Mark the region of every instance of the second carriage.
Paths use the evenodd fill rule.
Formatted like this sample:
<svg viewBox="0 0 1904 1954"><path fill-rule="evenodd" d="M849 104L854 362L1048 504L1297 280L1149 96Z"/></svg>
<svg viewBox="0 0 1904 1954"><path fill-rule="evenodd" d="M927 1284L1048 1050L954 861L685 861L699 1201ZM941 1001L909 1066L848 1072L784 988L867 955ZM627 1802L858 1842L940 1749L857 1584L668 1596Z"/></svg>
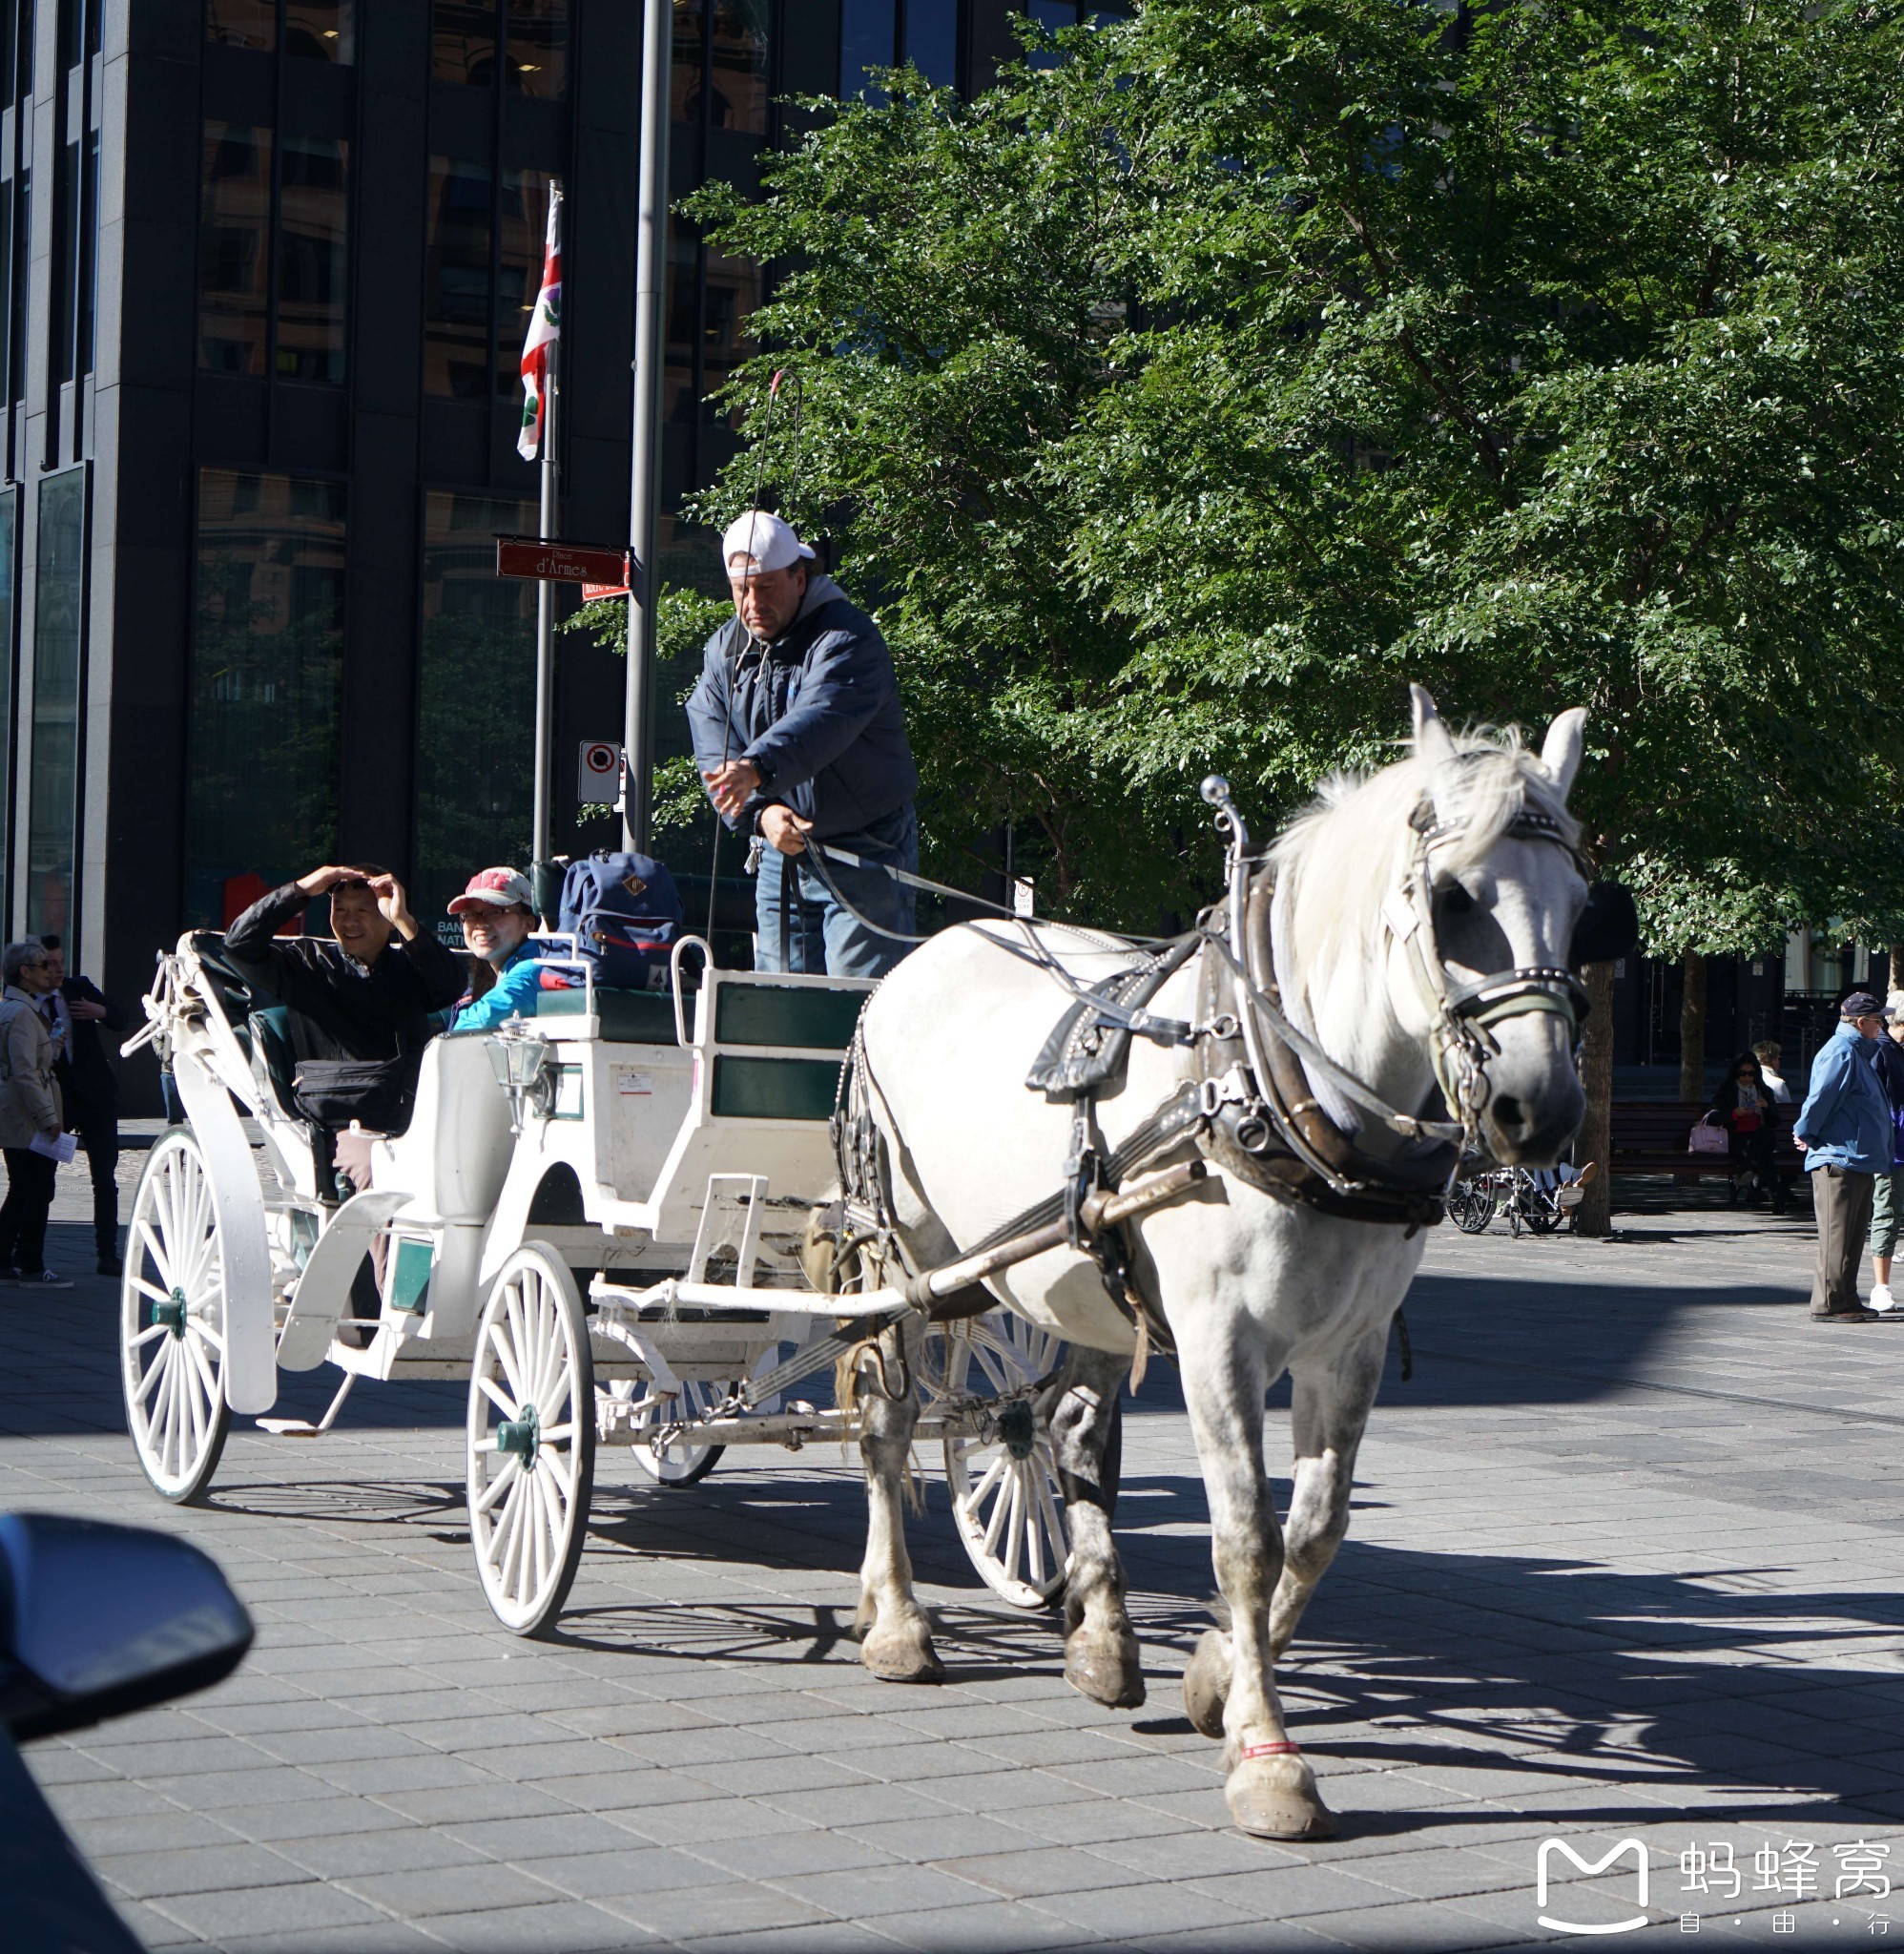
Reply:
<svg viewBox="0 0 1904 1954"><path fill-rule="evenodd" d="M121 1358L129 1427L147 1477L167 1500L195 1501L211 1486L235 1412L284 1440L321 1438L359 1381L467 1380L466 1480L472 1544L486 1599L506 1628L533 1634L557 1618L583 1552L598 1447L624 1449L657 1488L694 1483L734 1445L802 1445L858 1437L851 1388L829 1405L793 1395L808 1379L828 1378L895 1315L891 1290L859 1297L815 1291L798 1254L809 1213L835 1176L830 1127L841 1062L870 984L846 979L720 970L699 938L675 946L665 990L605 990L559 940L545 946L548 969L570 980L496 1033L442 1036L425 1047L411 1119L399 1136L355 1136L369 1185L354 1193L333 1164L338 1137L299 1112L287 1013L249 987L215 932L193 932L161 958L146 1013L186 1115L153 1146L135 1195L121 1294ZM919 1436L941 1441L956 1528L976 1569L1002 1599L1029 1609L1062 1591L1066 1552L1060 1492L1040 1400L1061 1354L1059 1341L1001 1310L916 1331L902 1386L922 1396ZM342 1375L328 1409L316 1422L274 1416L281 1376L328 1365Z"/></svg>

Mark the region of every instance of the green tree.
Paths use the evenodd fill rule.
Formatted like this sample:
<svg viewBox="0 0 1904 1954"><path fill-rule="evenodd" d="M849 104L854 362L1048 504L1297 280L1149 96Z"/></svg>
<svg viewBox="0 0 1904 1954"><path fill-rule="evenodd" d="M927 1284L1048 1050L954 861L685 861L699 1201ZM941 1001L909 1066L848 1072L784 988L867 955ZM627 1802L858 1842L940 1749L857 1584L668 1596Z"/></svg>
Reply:
<svg viewBox="0 0 1904 1954"><path fill-rule="evenodd" d="M1759 949L1800 919L1904 910L1897 814L1904 705L1874 678L1896 657L1904 345L1904 35L1897 8L1785 0L1608 0L1475 11L1344 0L1267 8L1154 0L1129 24L1066 35L1055 65L1016 71L969 106L898 74L887 102L838 106L769 171L762 203L716 186L693 206L722 244L789 267L757 325L770 347L735 384L758 437L768 371L789 366L805 396L799 478L784 416L764 458L793 513L831 530L897 651L927 780L926 826L943 858L1008 816L1042 837L1058 901L1107 921L1142 925L1208 892L1213 861L1193 797L1197 778L1219 765L1266 814L1284 810L1333 764L1379 759L1418 678L1456 716L1541 723L1562 704L1588 704L1590 759L1575 796L1596 863L1633 884L1654 951ZM762 458L745 453L708 505L716 516L743 501ZM1589 1080L1603 1120L1611 1073Z"/></svg>

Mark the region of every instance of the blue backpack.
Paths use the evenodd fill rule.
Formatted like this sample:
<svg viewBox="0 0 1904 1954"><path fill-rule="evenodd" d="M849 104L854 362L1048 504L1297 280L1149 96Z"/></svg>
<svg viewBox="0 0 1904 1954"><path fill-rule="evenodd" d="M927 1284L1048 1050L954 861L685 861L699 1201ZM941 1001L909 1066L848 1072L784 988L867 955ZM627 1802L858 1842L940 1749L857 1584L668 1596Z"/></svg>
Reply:
<svg viewBox="0 0 1904 1954"><path fill-rule="evenodd" d="M599 851L570 863L565 872L559 904L558 928L575 935L578 955L594 966L594 983L607 988L646 988L651 959L663 964L684 926L684 910L671 871L657 860L637 853Z"/></svg>

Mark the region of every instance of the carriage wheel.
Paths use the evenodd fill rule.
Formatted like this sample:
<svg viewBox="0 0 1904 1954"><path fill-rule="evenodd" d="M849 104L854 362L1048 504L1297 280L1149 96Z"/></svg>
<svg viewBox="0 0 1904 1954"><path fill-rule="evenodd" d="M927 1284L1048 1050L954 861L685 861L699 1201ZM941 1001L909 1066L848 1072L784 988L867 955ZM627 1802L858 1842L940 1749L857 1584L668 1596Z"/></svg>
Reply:
<svg viewBox="0 0 1904 1954"><path fill-rule="evenodd" d="M591 1493L596 1433L591 1362L586 1318L572 1276L558 1255L543 1244L530 1243L513 1253L496 1278L479 1321L467 1412L467 1487L472 1544L486 1597L502 1625L524 1636L541 1632L559 1611L578 1569Z"/></svg>
<svg viewBox="0 0 1904 1954"><path fill-rule="evenodd" d="M952 1324L927 1340L942 1343L926 1364L929 1386L1004 1400L990 1441L949 1439L944 1444L945 1472L957 1527L969 1558L987 1586L1008 1604L1027 1610L1051 1606L1064 1591L1068 1553L1060 1488L1046 1423L1025 1391L1056 1369L1065 1352L1063 1341L1006 1311Z"/></svg>
<svg viewBox="0 0 1904 1954"><path fill-rule="evenodd" d="M637 1433L685 1420L694 1420L726 1402L735 1387L731 1382L682 1381L679 1395L665 1395L652 1380L619 1381L606 1387L611 1396L635 1404L633 1425ZM651 1438L636 1437L631 1454L641 1472L659 1486L677 1488L695 1484L713 1470L726 1448L722 1444L695 1444L683 1436L659 1448Z"/></svg>
<svg viewBox="0 0 1904 1954"><path fill-rule="evenodd" d="M135 1194L121 1288L122 1381L129 1427L143 1471L161 1496L176 1504L200 1498L218 1465L231 1420L222 1383L226 1346L223 1260L210 1179L198 1142L188 1128L167 1133L151 1150Z"/></svg>

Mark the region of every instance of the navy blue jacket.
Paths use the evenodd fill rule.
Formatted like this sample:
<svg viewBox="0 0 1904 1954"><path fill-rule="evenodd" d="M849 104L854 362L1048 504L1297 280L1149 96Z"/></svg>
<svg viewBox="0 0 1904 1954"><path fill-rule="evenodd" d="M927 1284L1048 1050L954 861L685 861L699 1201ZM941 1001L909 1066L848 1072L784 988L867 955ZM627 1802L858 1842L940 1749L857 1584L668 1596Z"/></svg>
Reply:
<svg viewBox="0 0 1904 1954"><path fill-rule="evenodd" d="M697 766L704 776L733 759L749 759L761 770L763 785L728 825L751 833L764 805L780 802L810 822L819 840L852 836L906 806L917 791L919 777L910 753L890 654L874 621L851 603L830 576L813 574L800 611L781 637L765 646L753 638L737 616L712 635L705 650L703 673L687 705Z"/></svg>

